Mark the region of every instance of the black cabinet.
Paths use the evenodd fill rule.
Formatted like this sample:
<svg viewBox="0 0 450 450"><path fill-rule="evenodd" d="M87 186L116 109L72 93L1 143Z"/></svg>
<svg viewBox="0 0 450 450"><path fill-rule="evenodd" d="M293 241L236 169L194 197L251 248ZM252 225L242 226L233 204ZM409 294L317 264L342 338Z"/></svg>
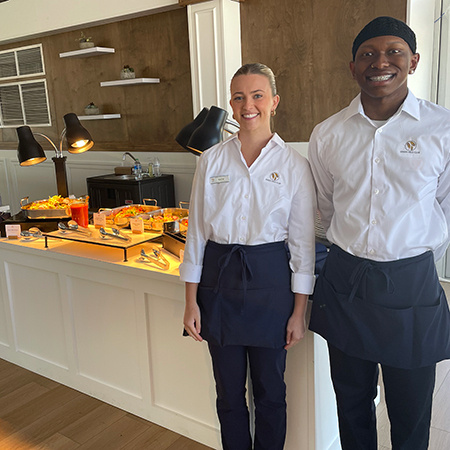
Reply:
<svg viewBox="0 0 450 450"><path fill-rule="evenodd" d="M136 180L133 176L109 174L107 175L91 177L86 179L87 183L90 210L97 210L100 208L111 208L128 204L142 204L144 198L157 199L157 205L163 208L170 207L175 207L174 183L174 179L173 175L162 175L159 177L144 177L140 180Z"/></svg>

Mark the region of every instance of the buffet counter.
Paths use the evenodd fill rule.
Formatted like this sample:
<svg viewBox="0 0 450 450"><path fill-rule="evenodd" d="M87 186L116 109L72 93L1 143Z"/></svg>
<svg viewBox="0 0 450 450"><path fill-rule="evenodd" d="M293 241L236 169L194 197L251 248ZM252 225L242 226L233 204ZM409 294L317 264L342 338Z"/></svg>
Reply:
<svg viewBox="0 0 450 450"><path fill-rule="evenodd" d="M46 249L43 238L27 241L1 238L0 243L0 357L6 360L104 401L216 449L220 449L220 436L215 411L215 389L207 346L182 336L182 320L184 308L184 284L178 278L179 259L164 250L161 251L169 263L167 271L142 261L139 256L142 248L148 253L156 245L150 241L129 249L126 262L120 249L49 238ZM304 340L289 351L286 378L288 389L288 433L286 450L336 449L337 430L334 397L329 379L325 342L308 332Z"/></svg>

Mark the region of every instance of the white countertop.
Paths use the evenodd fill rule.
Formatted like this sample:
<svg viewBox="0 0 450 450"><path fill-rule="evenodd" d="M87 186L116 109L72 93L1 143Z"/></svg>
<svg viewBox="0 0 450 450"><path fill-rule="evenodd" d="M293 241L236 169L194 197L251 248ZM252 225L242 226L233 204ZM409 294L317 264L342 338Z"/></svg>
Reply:
<svg viewBox="0 0 450 450"><path fill-rule="evenodd" d="M178 278L179 274L178 269L181 261L171 253L161 248L161 244L154 242L146 242L127 249L128 261L124 262L124 256L123 249L118 247L107 247L93 244L56 239L48 237L48 249L45 248L45 240L43 237L38 239L28 240L24 238L14 239L0 238L0 245L5 245L5 249L11 248L18 245L22 251L29 249L31 253L41 252L48 252L53 253L55 258L60 258L63 260L85 258L85 264L108 265L109 269L123 271L131 271L140 270L150 272L155 272L168 275ZM154 247L160 248L162 253L169 263L169 270L163 270L154 264L140 261L140 252L142 248L146 253L150 253ZM143 233L156 240L161 235L154 233Z"/></svg>

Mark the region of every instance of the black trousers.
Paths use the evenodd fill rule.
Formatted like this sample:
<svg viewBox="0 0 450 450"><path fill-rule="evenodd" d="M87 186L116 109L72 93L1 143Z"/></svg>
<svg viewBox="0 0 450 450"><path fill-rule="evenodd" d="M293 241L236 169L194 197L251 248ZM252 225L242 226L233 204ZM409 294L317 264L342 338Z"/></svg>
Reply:
<svg viewBox="0 0 450 450"><path fill-rule="evenodd" d="M337 401L341 445L343 450L377 450L376 415L374 401L377 395L377 385L379 369L377 363L350 356L346 354L329 344L329 350L332 379ZM426 450L428 447L432 405L432 398L435 381L435 373L436 365L428 366L415 369L403 369L391 367L381 364L386 403L391 426L391 441L393 450Z"/></svg>
<svg viewBox="0 0 450 450"><path fill-rule="evenodd" d="M251 347L232 345L222 347L217 345L208 344L212 359L217 395L216 406L221 428L223 450L283 450L286 432L286 387L284 381L284 376L286 361L286 350L282 348L271 348ZM250 429L249 411L246 400L246 390L247 368L249 364L255 407L255 433L253 445Z"/></svg>

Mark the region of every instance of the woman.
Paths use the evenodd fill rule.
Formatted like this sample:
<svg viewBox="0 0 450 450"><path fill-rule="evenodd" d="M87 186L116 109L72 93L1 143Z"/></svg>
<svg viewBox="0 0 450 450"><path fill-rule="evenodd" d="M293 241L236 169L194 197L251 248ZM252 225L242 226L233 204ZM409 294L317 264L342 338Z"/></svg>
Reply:
<svg viewBox="0 0 450 450"><path fill-rule="evenodd" d="M315 192L308 162L271 130L271 117L275 115L279 100L272 71L264 64L246 64L237 71L231 82L231 104L234 119L241 125L239 132L203 153L199 160L192 189L188 231L183 263L180 267L181 279L186 282L186 304L184 322L186 332L197 341L206 340L211 354L217 394L217 410L221 428L222 443L225 450L281 450L284 445L286 430L286 409L284 376L286 352L304 336L307 298L313 289ZM255 428L254 445L250 434L249 415L245 397L247 361L250 367L255 407Z"/></svg>

